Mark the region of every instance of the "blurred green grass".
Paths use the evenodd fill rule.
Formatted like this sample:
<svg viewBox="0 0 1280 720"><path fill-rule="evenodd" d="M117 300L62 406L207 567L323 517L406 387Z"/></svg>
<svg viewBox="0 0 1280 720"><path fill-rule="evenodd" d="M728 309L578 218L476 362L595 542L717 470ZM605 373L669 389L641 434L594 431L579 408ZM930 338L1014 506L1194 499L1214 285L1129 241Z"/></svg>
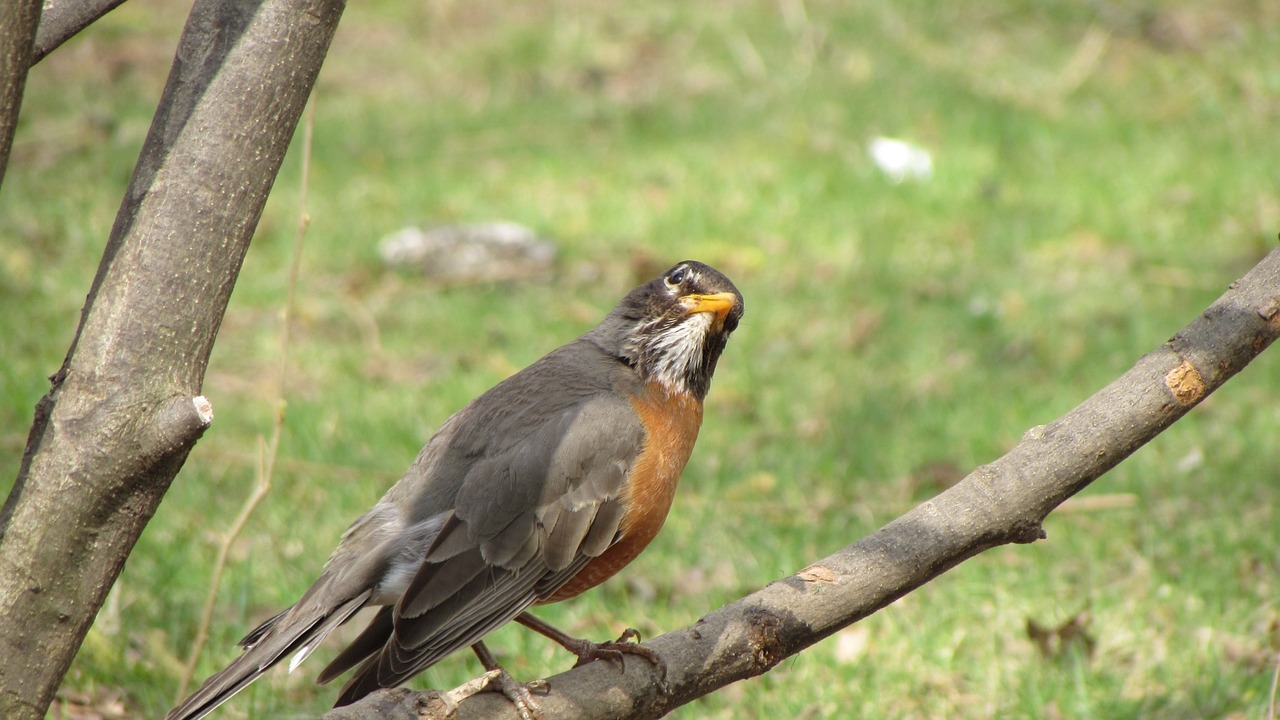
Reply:
<svg viewBox="0 0 1280 720"><path fill-rule="evenodd" d="M578 634L610 638L630 624L649 636L690 623L708 610L861 537L1079 402L1187 322L1273 245L1280 225L1280 175L1274 157L1280 73L1272 59L1280 9L1263 2L976 3L802 2L666 3L623 7L576 1L528 4L372 1L350 6L318 84L306 246L286 388L287 416L273 489L234 548L200 677L233 657L235 639L307 587L347 524L397 478L435 427L471 397L591 325L652 269L688 256L721 267L745 293L748 313L720 365L701 438L668 525L650 550L616 581L542 615ZM1098 718L1263 717L1279 642L1275 361L1269 355L1083 495L1097 499L1051 516L1047 543L991 551L768 674L681 709L677 717ZM0 207L0 459L11 484L35 403L61 361L163 82L185 11L180 2L133 0L34 69ZM130 716L160 714L173 694L204 598L216 543L252 486L258 436L270 432L280 320L300 187L297 146L284 167L241 275L205 381L218 416L144 535L65 683L64 697L108 715L115 702ZM562 251L552 280L442 289L379 265L376 239L406 224L515 219L555 239ZM308 670L271 675L221 711L225 717L292 717L320 711L333 695ZM933 153L936 173L929 182L892 184L872 165L865 146L877 134L907 138ZM502 629L492 644L519 678L567 668L568 658L520 629ZM1025 630L1028 618L1053 627L1087 609L1094 650L1043 657ZM461 657L425 673L418 685L450 687L478 672Z"/></svg>

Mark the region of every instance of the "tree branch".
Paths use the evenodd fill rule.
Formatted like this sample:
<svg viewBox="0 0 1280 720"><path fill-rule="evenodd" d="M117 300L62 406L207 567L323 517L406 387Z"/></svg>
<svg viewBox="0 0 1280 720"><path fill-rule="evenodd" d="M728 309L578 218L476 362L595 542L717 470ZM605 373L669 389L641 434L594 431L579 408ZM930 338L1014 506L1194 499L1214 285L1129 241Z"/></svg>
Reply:
<svg viewBox="0 0 1280 720"><path fill-rule="evenodd" d="M199 395L209 354L255 226L344 8L344 0L197 0L187 23L168 82L87 299L77 335L49 393L38 404L17 481L0 514L0 717L13 720L40 719L132 547L198 438L213 420L211 406Z"/></svg>
<svg viewBox="0 0 1280 720"><path fill-rule="evenodd" d="M1245 366L1280 335L1280 250L1275 250L1209 308L1159 348L1139 359L1132 369L1055 422L1030 429L1016 447L995 462L978 468L960 483L855 544L708 615L689 627L671 632L644 644L665 658L670 694L657 692L654 670L645 662L628 662L624 673L614 663L594 662L549 678L550 694L538 699L545 715L562 720L594 718L655 718L733 682L765 673L779 662L884 607L972 556L1007 543L1028 543L1045 537L1040 523L1055 508L1164 430ZM369 720L412 709L429 718L515 718L514 707L501 696L488 692L466 698L452 708L435 692L390 694L385 691L325 715L326 720Z"/></svg>
<svg viewBox="0 0 1280 720"><path fill-rule="evenodd" d="M63 43L124 2L126 0L59 0L48 5L40 19L39 27L34 40L33 54L29 64L37 63Z"/></svg>
<svg viewBox="0 0 1280 720"><path fill-rule="evenodd" d="M32 45L41 15L41 0L8 0L0 5L0 181L5 173L16 127L28 70L32 62Z"/></svg>

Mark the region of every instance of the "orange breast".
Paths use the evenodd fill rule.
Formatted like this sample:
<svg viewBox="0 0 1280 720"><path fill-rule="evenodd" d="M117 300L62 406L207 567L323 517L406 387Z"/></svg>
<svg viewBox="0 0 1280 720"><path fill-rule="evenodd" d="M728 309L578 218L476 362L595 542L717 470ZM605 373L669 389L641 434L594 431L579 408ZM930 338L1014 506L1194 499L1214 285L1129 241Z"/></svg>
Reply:
<svg viewBox="0 0 1280 720"><path fill-rule="evenodd" d="M629 475L623 497L625 513L620 521L620 539L587 565L564 586L541 603L556 602L573 597L605 581L640 554L660 530L670 509L679 479L691 454L702 420L702 403L687 394L668 395L665 389L656 383L650 383L645 394L630 397L632 404L646 429L645 445Z"/></svg>

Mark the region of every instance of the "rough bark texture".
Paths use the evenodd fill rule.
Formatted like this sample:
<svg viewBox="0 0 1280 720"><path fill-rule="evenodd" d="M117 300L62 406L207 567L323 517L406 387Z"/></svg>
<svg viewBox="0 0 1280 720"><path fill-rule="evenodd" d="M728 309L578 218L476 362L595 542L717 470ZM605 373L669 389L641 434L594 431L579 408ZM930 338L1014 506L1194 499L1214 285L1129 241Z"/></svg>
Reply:
<svg viewBox="0 0 1280 720"><path fill-rule="evenodd" d="M78 333L48 395L39 402L17 481L0 514L0 716L9 720L42 718L97 611L147 521L213 415L200 393L208 357L248 244L340 17L344 0L197 0L183 35L166 88L87 299Z"/></svg>
<svg viewBox="0 0 1280 720"><path fill-rule="evenodd" d="M28 64L37 63L64 42L124 2L126 0L57 0L48 5L40 19L39 29L35 36L32 56Z"/></svg>
<svg viewBox="0 0 1280 720"><path fill-rule="evenodd" d="M28 69L32 63L32 48L41 14L41 0L6 0L0 3L0 182L7 166L18 118Z"/></svg>
<svg viewBox="0 0 1280 720"><path fill-rule="evenodd" d="M1030 429L1017 446L999 460L974 470L965 480L857 543L704 617L693 625L644 643L667 661L669 694L658 692L652 668L645 661L627 661L625 674L612 662L595 662L549 678L550 694L537 699L547 717L559 720L594 718L655 718L735 681L762 674L786 658L878 610L972 556L1006 543L1028 543L1044 537L1041 522L1051 511L1173 423L1251 361L1280 335L1280 253L1277 249L1203 313L1158 349L1140 358L1131 370L1055 422ZM395 701L427 718L515 718L514 707L501 696L488 692L461 700L456 709L433 702L440 694L382 693L324 716L333 720L367 720L392 716L386 705Z"/></svg>

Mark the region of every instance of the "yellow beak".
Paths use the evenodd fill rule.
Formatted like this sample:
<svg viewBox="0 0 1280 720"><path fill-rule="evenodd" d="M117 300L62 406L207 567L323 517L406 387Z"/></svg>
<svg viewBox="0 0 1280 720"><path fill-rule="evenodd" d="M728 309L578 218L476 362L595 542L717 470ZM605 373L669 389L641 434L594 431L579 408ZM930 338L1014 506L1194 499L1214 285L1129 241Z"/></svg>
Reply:
<svg viewBox="0 0 1280 720"><path fill-rule="evenodd" d="M690 314L707 312L714 313L721 318L727 315L737 301L736 295L730 292L726 292L709 295L693 294L680 297L682 302Z"/></svg>

